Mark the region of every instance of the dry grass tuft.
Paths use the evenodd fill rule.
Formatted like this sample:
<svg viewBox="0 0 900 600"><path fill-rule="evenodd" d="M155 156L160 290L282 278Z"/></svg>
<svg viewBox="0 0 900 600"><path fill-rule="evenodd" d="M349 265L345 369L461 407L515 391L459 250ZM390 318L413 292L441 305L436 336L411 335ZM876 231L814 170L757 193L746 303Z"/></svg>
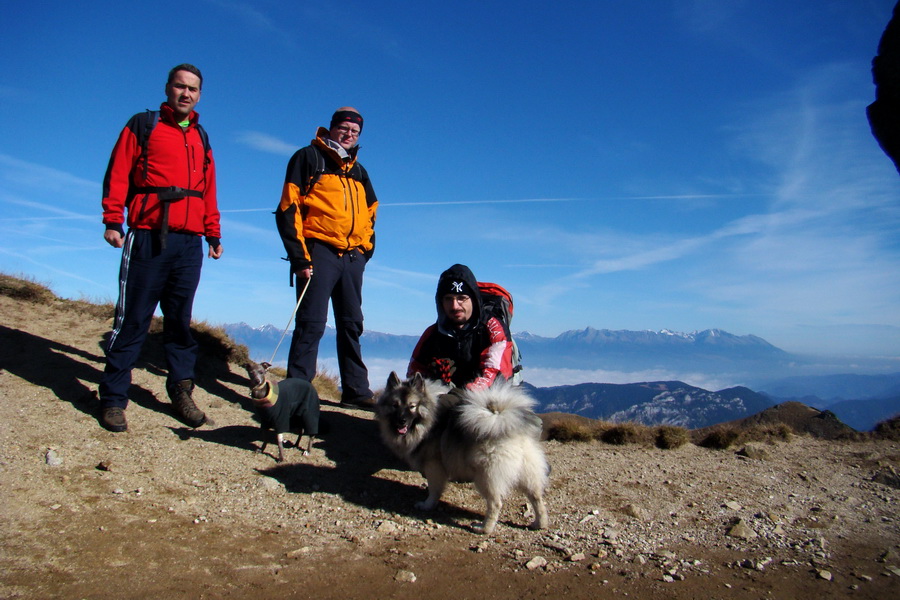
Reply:
<svg viewBox="0 0 900 600"><path fill-rule="evenodd" d="M795 432L790 425L783 423L775 423L771 424L751 426L742 432L742 442L757 441L763 441L772 443L777 442L788 442L795 436Z"/></svg>
<svg viewBox="0 0 900 600"><path fill-rule="evenodd" d="M27 302L41 304L50 304L56 300L57 296L46 286L37 282L30 278L22 278L0 273L0 294L15 299Z"/></svg>
<svg viewBox="0 0 900 600"><path fill-rule="evenodd" d="M606 422L573 414L555 413L544 413L540 415L543 423L542 439L564 442L587 442L598 440L602 434L610 425Z"/></svg>
<svg viewBox="0 0 900 600"><path fill-rule="evenodd" d="M713 429L709 432L701 439L696 442L697 445L706 448L723 450L738 442L740 435L739 430L734 427L728 426L722 426Z"/></svg>
<svg viewBox="0 0 900 600"><path fill-rule="evenodd" d="M882 422L877 424L872 432L872 438L879 439L894 441L900 441L900 414Z"/></svg>
<svg viewBox="0 0 900 600"><path fill-rule="evenodd" d="M613 425L601 433L600 440L606 443L614 445L640 444L645 445L651 445L653 440L653 429L637 423L623 423Z"/></svg>
<svg viewBox="0 0 900 600"><path fill-rule="evenodd" d="M572 415L554 414L542 416L545 423L544 435L546 439L562 442L584 442L599 441L613 445L639 444L646 446L655 446L662 449L674 449L691 442L689 431L681 427L668 426L652 427L633 422L617 424L604 421L576 417Z"/></svg>
<svg viewBox="0 0 900 600"><path fill-rule="evenodd" d="M340 401L340 393L338 377L326 370L319 370L312 382L320 398L329 399L335 401Z"/></svg>
<svg viewBox="0 0 900 600"><path fill-rule="evenodd" d="M69 311L75 316L108 319L112 318L114 314L114 305L110 302L103 303L91 301L86 299L74 300L59 298L49 287L30 278L16 277L0 273L0 295L5 296L28 303L49 305L56 303L60 303L60 309Z"/></svg>
<svg viewBox="0 0 900 600"><path fill-rule="evenodd" d="M248 348L244 345L236 343L226 332L223 327L211 325L204 321L196 321L191 323L192 334L200 346L202 353L208 357L218 358L232 364L242 366L250 360Z"/></svg>
<svg viewBox="0 0 900 600"><path fill-rule="evenodd" d="M268 369L268 372L274 376L279 379L283 379L287 378L287 372L285 368L280 367L276 366L273 366Z"/></svg>
<svg viewBox="0 0 900 600"><path fill-rule="evenodd" d="M49 287L26 277L17 277L0 272L0 294L24 302L49 305L55 304L72 315L73 321L80 318L113 319L116 306L111 302L99 302L84 298L77 300L59 298ZM192 333L199 345L200 360L198 366L210 359L218 360L240 366L250 360L248 347L234 341L221 326L212 325L204 321L193 321L191 325ZM326 371L318 374L313 382L320 396L339 400L340 396L338 378ZM154 315L149 330L150 336L161 338L163 330L163 319ZM277 379L283 379L287 376L284 368L273 367L269 370Z"/></svg>
<svg viewBox="0 0 900 600"><path fill-rule="evenodd" d="M598 433L596 427L585 423L572 421L561 421L548 427L546 434L548 440L553 440L563 442L588 442L597 439Z"/></svg>
<svg viewBox="0 0 900 600"><path fill-rule="evenodd" d="M682 427L665 425L656 428L655 441L656 447L662 449L676 449L681 447L690 442L690 435L687 429Z"/></svg>
<svg viewBox="0 0 900 600"><path fill-rule="evenodd" d="M88 317L104 319L110 319L114 317L115 308L112 302L96 302L88 299L70 300L57 297L50 288L31 279L12 276L0 272L0 295L4 295L20 301L47 305L58 303L60 310L67 311L76 317ZM194 337L200 345L200 352L208 357L215 357L234 364L243 365L249 358L249 352L246 346L237 343L228 336L223 327L211 325L202 321L193 321L191 326ZM158 317L153 317L149 331L151 335L163 333L163 320Z"/></svg>
<svg viewBox="0 0 900 600"><path fill-rule="evenodd" d="M97 318L102 319L113 319L115 312L115 305L111 302L94 302L83 298L78 300L62 300L65 304L66 308L81 317Z"/></svg>
<svg viewBox="0 0 900 600"><path fill-rule="evenodd" d="M766 423L742 427L738 427L728 424L721 425L705 431L703 436L694 442L699 446L707 448L723 450L735 445L751 442L765 442L769 443L784 442L789 442L796 434L793 428L785 423Z"/></svg>

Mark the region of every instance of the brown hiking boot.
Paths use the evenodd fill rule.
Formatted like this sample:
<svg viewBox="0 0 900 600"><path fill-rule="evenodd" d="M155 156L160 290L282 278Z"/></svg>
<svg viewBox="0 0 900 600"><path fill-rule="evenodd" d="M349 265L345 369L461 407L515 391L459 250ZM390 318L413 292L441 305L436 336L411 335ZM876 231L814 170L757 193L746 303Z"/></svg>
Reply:
<svg viewBox="0 0 900 600"><path fill-rule="evenodd" d="M359 408L370 410L374 410L378 400L373 396L364 396L364 397L341 399L340 405L344 407Z"/></svg>
<svg viewBox="0 0 900 600"><path fill-rule="evenodd" d="M127 431L127 423L124 409L120 407L106 407L101 410L101 417L100 422L103 427L112 432L123 432Z"/></svg>
<svg viewBox="0 0 900 600"><path fill-rule="evenodd" d="M177 382L173 384L167 385L167 390L175 411L178 416L180 416L184 423L193 428L199 427L207 422L207 417L195 404L191 395L194 385L192 380L186 379Z"/></svg>

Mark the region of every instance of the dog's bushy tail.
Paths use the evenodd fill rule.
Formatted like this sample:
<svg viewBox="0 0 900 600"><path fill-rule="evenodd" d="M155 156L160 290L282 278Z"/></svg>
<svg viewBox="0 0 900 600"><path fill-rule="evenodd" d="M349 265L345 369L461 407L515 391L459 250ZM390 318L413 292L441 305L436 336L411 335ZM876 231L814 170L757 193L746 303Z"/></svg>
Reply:
<svg viewBox="0 0 900 600"><path fill-rule="evenodd" d="M465 400L459 404L459 422L462 427L469 431L478 439L499 439L519 435L541 436L542 420L534 413L535 400L519 387L500 382L487 389L466 391Z"/></svg>

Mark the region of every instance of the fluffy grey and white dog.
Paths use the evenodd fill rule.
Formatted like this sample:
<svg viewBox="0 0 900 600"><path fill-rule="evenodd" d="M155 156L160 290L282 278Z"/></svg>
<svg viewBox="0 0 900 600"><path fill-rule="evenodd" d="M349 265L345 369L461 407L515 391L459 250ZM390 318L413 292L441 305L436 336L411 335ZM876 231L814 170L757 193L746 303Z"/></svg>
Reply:
<svg viewBox="0 0 900 600"><path fill-rule="evenodd" d="M503 383L478 391L451 390L437 382L427 381L418 374L404 383L392 372L375 409L383 440L390 449L426 477L428 485L428 498L415 507L429 511L437 505L448 481L472 482L486 502L485 520L475 529L489 535L495 530L504 499L514 491L522 491L531 505L536 517L528 528L541 530L549 524L544 498L549 476L549 466L540 443L541 420L533 411L534 401L521 388Z"/></svg>

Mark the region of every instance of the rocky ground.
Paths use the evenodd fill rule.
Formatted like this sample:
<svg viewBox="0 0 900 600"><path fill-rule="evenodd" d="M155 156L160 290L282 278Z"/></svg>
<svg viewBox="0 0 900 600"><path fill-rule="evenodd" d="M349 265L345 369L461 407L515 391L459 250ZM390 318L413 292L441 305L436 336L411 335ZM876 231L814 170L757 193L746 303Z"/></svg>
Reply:
<svg viewBox="0 0 900 600"><path fill-rule="evenodd" d="M0 598L420 598L591 598L621 596L644 598L900 598L900 443L884 441L826 442L803 436L784 442L718 451L687 445L675 450L587 443L543 443L553 470L548 498L551 528L532 533L522 497L510 498L495 536L478 536L468 526L480 517L483 502L469 485L452 485L438 511L426 515L412 508L424 495L423 480L382 448L371 412L343 409L330 399L323 400L323 418L330 428L307 457L291 447L284 464L276 464L271 451L256 453L263 437L251 415L244 372L224 364L206 365L194 397L216 424L190 430L170 415L159 357L150 348L135 374L128 433L112 434L97 425L95 395L103 364L100 342L110 322L48 305L32 305L0 296L0 535Z"/></svg>

